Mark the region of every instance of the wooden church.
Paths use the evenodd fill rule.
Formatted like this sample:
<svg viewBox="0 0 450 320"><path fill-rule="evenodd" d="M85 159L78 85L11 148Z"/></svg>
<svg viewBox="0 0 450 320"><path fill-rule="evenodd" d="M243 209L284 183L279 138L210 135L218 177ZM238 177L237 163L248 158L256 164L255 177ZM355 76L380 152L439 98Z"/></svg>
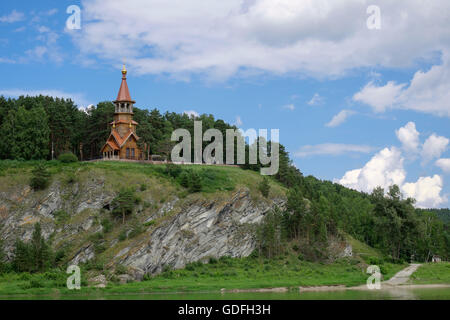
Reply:
<svg viewBox="0 0 450 320"><path fill-rule="evenodd" d="M110 124L111 128L111 132L105 144L101 150L101 154L105 160L109 159L114 160L124 159L137 160L142 159L142 152L136 143L140 139L136 134L136 126L139 124L133 120L133 106L136 102L131 99L126 79L127 71L124 65L122 72L122 81L116 101L114 101L115 107L114 120Z"/></svg>

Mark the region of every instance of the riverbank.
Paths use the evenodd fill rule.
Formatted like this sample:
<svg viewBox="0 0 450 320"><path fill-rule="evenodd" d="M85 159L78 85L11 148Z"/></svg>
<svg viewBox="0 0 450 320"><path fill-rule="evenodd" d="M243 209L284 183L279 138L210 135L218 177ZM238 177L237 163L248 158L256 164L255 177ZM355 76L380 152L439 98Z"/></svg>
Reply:
<svg viewBox="0 0 450 320"><path fill-rule="evenodd" d="M353 258L340 259L332 263L317 263L302 261L295 254L275 259L248 258L230 258L212 259L206 264L200 262L188 264L185 269L169 270L140 282L134 282L122 284L112 281L108 282L105 288L97 288L88 285L89 273L82 270L82 288L78 291L71 291L66 288L66 280L68 275L63 271L54 271L41 274L17 274L11 273L0 276L0 296L29 294L34 295L50 294L69 295L92 294L158 293L181 292L218 292L225 290L274 290L271 288L283 288L287 291L296 290L300 287L334 286L341 285L348 287L365 284L368 276L364 271L366 266L360 260ZM384 263L381 267L385 279L389 278L406 266L402 264Z"/></svg>
<svg viewBox="0 0 450 320"><path fill-rule="evenodd" d="M239 284L235 276L224 279L209 279L205 277L196 280L194 287L192 280L180 278L171 274L176 279L167 279L163 280L161 275L149 280L121 285L115 284L110 284L105 288L97 288L82 286L81 290L69 291L62 283L57 287L52 287L51 282L40 283L51 287L31 288L26 288L25 274L18 275L6 284L4 277L0 278L0 300L9 299L224 299L356 299L450 299L450 283L424 284L411 284L411 280L404 284L393 284L389 281L382 281L380 290L369 290L365 284L367 275L360 279L364 282L353 286L354 281L346 284L322 285L317 283L329 283L329 278L317 276L335 273L336 281L343 281L342 273L345 269L340 268L346 265L342 262L329 265L322 265L315 263L303 264L304 276L298 279L286 278L270 279L270 284L249 279L244 288L236 288ZM445 270L447 262L438 267L426 265L425 271L432 269ZM395 274L400 276L412 267L408 266ZM273 286L274 283L284 283L289 284L285 286ZM36 284L38 280L31 275L30 281ZM46 273L47 278L55 277L50 273ZM311 269L314 265L316 272L311 274ZM184 285L175 285L180 281ZM350 272L354 277L357 273ZM347 275L347 279L353 278ZM239 285L245 285L242 281Z"/></svg>

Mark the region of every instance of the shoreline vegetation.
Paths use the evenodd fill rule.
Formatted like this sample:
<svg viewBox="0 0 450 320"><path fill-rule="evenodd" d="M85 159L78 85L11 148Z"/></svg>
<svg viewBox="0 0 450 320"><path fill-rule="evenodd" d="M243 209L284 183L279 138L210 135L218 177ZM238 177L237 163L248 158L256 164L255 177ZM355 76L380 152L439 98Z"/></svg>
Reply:
<svg viewBox="0 0 450 320"><path fill-rule="evenodd" d="M307 280L298 280L298 283L303 283L306 285L294 285L273 287L267 287L261 282L262 287L236 288L229 288L237 283L235 279L223 279L223 282L216 279L215 285L201 286L211 282L206 278L197 282L197 287L189 287L189 282L185 282L183 286L177 285L177 281L161 281L161 276L156 276L154 279L141 282L136 282L119 285L115 284L104 288L84 287L80 290L69 290L65 288L39 288L24 290L20 292L12 293L6 293L3 289L3 279L0 279L0 300L25 297L58 297L63 296L67 298L95 297L108 296L147 295L181 294L234 293L280 293L325 292L351 290L369 290L365 284L356 284L352 282L345 284L314 285L313 283L320 283L320 279L316 278L310 278ZM389 284L383 281L380 290L406 289L433 289L450 288L450 262L443 262L436 264L424 264L422 270L418 269L410 278L408 282L404 284L396 285ZM289 280L281 278L279 284ZM402 270L398 264L396 270ZM218 288L225 285L227 288ZM390 278L385 277L386 280Z"/></svg>

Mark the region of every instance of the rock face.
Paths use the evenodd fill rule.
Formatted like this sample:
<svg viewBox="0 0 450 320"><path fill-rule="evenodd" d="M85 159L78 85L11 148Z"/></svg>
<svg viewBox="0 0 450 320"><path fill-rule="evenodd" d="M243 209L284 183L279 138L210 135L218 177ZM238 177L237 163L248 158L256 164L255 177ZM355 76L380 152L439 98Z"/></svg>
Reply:
<svg viewBox="0 0 450 320"><path fill-rule="evenodd" d="M221 192L205 195L201 194L189 195L185 198L179 199L173 187L164 197L164 201L158 201L154 191L147 191L141 194L142 203L133 215L133 219L145 229L140 234L124 241L119 239L119 233L128 226L114 220L114 228L99 241L103 249L99 251L93 235L103 230L100 220L110 216L109 207L116 193L107 187L108 176L87 173L88 178L81 183L68 184L55 179L47 190L34 192L27 186L17 186L9 190L0 191L0 239L4 240L4 248L8 259L12 259L15 239L19 238L26 241L30 239L35 223L40 221L45 238L52 237L55 250L70 243L70 251L68 259L72 265L94 260L102 260L107 268L113 269L119 264L128 268L130 277L134 280L141 280L145 274L153 274L161 272L165 268L182 268L188 263L201 260L205 261L212 257L218 258L222 256L241 257L249 255L256 248L255 229L269 210L276 206L283 207L285 202L284 198L266 199L253 195L247 187L238 187L233 191ZM62 222L58 215L62 210L68 216Z"/></svg>
<svg viewBox="0 0 450 320"><path fill-rule="evenodd" d="M263 203L254 203L250 198L248 190L240 190L231 196L228 202L206 201L195 203L183 209L154 231L148 239L137 247L128 247L121 251L116 257L122 264L140 269L149 274L159 273L166 266L172 268L181 268L188 263L212 257L217 258L223 256L239 257L248 256L255 248L255 227L262 219L265 213L273 207ZM282 199L277 205L284 205Z"/></svg>

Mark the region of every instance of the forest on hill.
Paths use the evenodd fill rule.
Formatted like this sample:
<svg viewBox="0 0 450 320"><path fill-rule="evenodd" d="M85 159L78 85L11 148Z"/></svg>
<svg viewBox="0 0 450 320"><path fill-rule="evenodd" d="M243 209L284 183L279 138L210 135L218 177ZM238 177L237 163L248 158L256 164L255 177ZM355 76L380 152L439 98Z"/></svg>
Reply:
<svg viewBox="0 0 450 320"><path fill-rule="evenodd" d="M433 255L439 255L446 259L450 258L450 226L441 220L443 214L430 210L419 210L414 208L414 199L405 199L397 186L391 186L388 191L377 187L371 194L359 192L328 181L322 181L310 176L305 177L292 163L284 147L280 143L280 164L279 171L273 178L288 188L286 211L276 210L267 216L258 233L261 252L269 257L283 254L286 247L293 244L299 248L307 259L318 260L322 258L323 248L328 238L345 233L381 251L393 261L408 261L413 258L419 261L429 261ZM99 156L99 152L110 132L109 123L113 120L114 106L111 102L103 102L85 111L81 110L70 100L41 96L37 97L21 97L17 99L6 99L0 96L0 159L21 160L52 160L52 149L54 158L69 151L74 153L81 159L94 159ZM185 114L169 113L162 114L156 109L151 110L134 108L134 118L139 124L137 131L142 146L147 143L150 147L149 153L169 157L173 143L169 140L173 129L184 128L193 133L193 118ZM213 115L202 115L194 120L203 120L203 129L216 128L225 133L225 129L236 128L221 120L215 119ZM242 169L259 171L261 164L254 165L242 165Z"/></svg>

